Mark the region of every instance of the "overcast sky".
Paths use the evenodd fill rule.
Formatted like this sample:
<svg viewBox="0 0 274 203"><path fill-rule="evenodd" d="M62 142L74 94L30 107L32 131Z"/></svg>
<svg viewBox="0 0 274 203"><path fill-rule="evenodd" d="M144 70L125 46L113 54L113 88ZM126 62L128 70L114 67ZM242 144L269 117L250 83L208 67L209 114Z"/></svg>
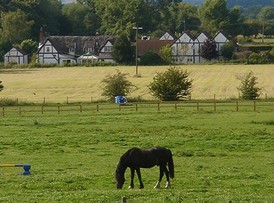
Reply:
<svg viewBox="0 0 274 203"><path fill-rule="evenodd" d="M75 0L62 0L62 3L66 4L67 3L72 3L77 1Z"/></svg>

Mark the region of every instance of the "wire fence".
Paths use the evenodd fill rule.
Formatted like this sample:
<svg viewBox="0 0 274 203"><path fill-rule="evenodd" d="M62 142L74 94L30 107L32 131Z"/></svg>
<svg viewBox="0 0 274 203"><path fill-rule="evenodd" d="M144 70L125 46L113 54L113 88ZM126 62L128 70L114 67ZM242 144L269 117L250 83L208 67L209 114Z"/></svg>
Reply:
<svg viewBox="0 0 274 203"><path fill-rule="evenodd" d="M115 104L110 103L92 104L79 104L69 105L71 104L63 105L56 104L52 105L35 105L13 106L4 106L0 107L0 116L15 115L22 115L30 113L37 113L41 114L52 113L58 114L67 113L87 113L106 112L110 111L114 112L131 111L181 111L233 111L237 112L240 111L274 111L274 102L270 101L233 101L229 102L211 101L203 102L199 101L195 102L188 101L184 102L151 102L137 103Z"/></svg>

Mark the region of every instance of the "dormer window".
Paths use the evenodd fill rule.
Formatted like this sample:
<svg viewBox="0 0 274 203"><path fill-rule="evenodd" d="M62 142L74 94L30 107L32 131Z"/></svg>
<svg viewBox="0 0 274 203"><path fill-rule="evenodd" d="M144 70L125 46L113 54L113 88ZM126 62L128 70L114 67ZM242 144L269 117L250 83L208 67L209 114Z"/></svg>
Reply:
<svg viewBox="0 0 274 203"><path fill-rule="evenodd" d="M94 51L94 49L92 48L88 48L87 51L89 53L93 53Z"/></svg>
<svg viewBox="0 0 274 203"><path fill-rule="evenodd" d="M69 48L69 54L75 54L75 48Z"/></svg>
<svg viewBox="0 0 274 203"><path fill-rule="evenodd" d="M104 52L112 52L112 47L108 46L107 45L104 49Z"/></svg>

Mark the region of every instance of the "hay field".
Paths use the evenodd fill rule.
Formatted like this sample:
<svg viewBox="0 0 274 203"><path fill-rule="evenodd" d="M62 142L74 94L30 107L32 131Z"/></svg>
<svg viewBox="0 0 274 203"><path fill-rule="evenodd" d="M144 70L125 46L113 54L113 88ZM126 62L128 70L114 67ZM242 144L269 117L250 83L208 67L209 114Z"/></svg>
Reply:
<svg viewBox="0 0 274 203"><path fill-rule="evenodd" d="M105 99L101 96L102 90L102 79L108 74L114 74L117 69L124 73L128 73L128 79L139 88L128 97L136 97L140 96L144 99L154 99L149 93L147 85L152 81L157 72L165 71L169 66L150 67L142 66L139 67L139 73L141 77L134 77L135 73L135 66L117 66L115 67L80 67L58 68L17 69L0 69L0 78L5 88L0 94L0 98L16 98L28 101L39 100L45 98L57 101L64 100L68 97L73 100L80 100L78 101ZM262 99L266 93L268 97L274 97L274 65L182 65L181 68L190 72L190 76L193 80L192 99L212 99L215 93L216 99L221 99L238 98L239 93L237 88L241 82L236 78L252 70L258 79L259 85L262 89Z"/></svg>

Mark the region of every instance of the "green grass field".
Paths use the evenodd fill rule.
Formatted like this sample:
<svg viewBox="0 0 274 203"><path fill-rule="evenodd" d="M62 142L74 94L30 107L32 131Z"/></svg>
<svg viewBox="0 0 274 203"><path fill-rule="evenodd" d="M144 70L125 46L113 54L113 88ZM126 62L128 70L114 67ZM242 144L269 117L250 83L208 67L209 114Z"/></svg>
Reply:
<svg viewBox="0 0 274 203"><path fill-rule="evenodd" d="M110 111L95 113L56 113L12 115L1 117L0 128L0 163L31 163L32 167L30 176L10 175L23 171L17 168L0 168L0 192L0 202L121 202L121 197L126 197L128 202L229 202L274 202L274 196L274 151L273 126L274 122L273 107L255 112L251 110L237 112L228 110L216 112L210 111L181 110L176 112L172 110L160 111L138 111ZM138 189L128 190L129 180L129 169L126 174L126 182L123 190L115 190L114 172L120 157L126 150L132 147L141 147L146 148L158 145L170 148L174 154L175 172L175 177L172 181L173 189L153 189L158 177L158 168L146 169L141 170L145 187L143 190ZM137 178L134 185L138 186Z"/></svg>
<svg viewBox="0 0 274 203"><path fill-rule="evenodd" d="M128 79L139 88L128 97L140 97L147 100L151 100L155 99L149 93L148 85L153 79L157 72L165 71L169 66L154 66L150 67L140 66L139 71L140 77L134 77L135 73L135 66L119 66L115 67L84 67L56 68L18 69L0 69L0 78L5 88L0 94L0 98L9 98L18 99L23 102L29 102L30 101L40 103L46 98L47 102L62 103L68 99L73 102L82 101L94 101L104 99L101 95L102 93L102 80L108 74L115 74L117 69L124 73L128 73ZM245 74L252 70L254 74L258 79L258 86L262 88L261 93L261 98L270 97L274 98L274 81L273 83L274 68L273 64L268 65L182 65L181 68L190 72L190 76L193 80L192 99L213 99L215 94L215 99L234 99L240 97L237 88L240 84L240 80L236 78Z"/></svg>

